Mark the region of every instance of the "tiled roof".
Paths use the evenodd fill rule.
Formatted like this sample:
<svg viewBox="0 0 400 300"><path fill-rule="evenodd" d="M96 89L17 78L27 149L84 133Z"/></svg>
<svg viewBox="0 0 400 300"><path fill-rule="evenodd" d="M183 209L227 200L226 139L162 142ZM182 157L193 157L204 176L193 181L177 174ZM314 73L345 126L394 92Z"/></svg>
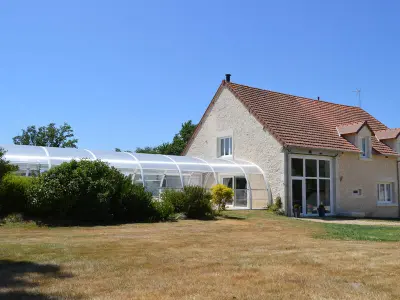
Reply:
<svg viewBox="0 0 400 300"><path fill-rule="evenodd" d="M400 135L400 128L396 128L394 129L390 129L378 131L375 131L375 134L376 136L379 140L394 139L398 138Z"/></svg>
<svg viewBox="0 0 400 300"><path fill-rule="evenodd" d="M373 132L389 129L383 124L359 107L349 106L337 104L265 90L234 83L223 81L198 126L192 138L194 139L207 114L211 109L223 88L226 87L233 93L264 127L270 133L285 147L298 147L316 149L323 149L344 151L351 152L361 152L357 147L338 134L337 127L341 125L366 123ZM386 155L398 155L393 150L373 137L372 144L374 149L380 153ZM191 140L184 152L185 154L190 146Z"/></svg>
<svg viewBox="0 0 400 300"><path fill-rule="evenodd" d="M363 122L358 122L350 124L340 125L336 127L339 134L340 135L352 134L357 133L360 131L363 126L367 124L365 121Z"/></svg>

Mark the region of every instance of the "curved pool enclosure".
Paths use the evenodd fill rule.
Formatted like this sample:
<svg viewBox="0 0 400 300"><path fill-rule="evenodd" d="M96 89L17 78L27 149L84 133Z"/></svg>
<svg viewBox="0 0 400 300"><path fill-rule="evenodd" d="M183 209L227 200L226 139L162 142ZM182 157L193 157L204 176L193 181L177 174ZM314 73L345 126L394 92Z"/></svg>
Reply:
<svg viewBox="0 0 400 300"><path fill-rule="evenodd" d="M231 206L238 208L264 208L270 200L268 184L262 169L253 163L238 159L233 160L222 158L207 160L195 157L136 153L92 150L72 148L62 148L18 145L0 145L6 151L5 158L19 167L18 174L26 176L35 176L67 161L84 159L93 160L101 160L116 168L126 175L132 175L133 181L142 185L157 198L163 189L180 189L188 185L196 185L211 188L214 184L223 183L235 189L235 198Z"/></svg>

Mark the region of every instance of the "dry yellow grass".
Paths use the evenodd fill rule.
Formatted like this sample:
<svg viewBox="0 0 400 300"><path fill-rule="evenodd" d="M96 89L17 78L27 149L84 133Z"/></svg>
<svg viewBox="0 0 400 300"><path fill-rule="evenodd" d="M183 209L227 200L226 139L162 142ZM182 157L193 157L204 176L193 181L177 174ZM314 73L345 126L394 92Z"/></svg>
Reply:
<svg viewBox="0 0 400 300"><path fill-rule="evenodd" d="M49 228L29 229L0 227L0 299L400 299L400 243L394 242L341 241L314 239L311 234L323 231L323 225L272 216L263 211L253 212L234 212L235 216L250 215L246 220L228 219L213 221L183 221L168 223L79 228Z"/></svg>

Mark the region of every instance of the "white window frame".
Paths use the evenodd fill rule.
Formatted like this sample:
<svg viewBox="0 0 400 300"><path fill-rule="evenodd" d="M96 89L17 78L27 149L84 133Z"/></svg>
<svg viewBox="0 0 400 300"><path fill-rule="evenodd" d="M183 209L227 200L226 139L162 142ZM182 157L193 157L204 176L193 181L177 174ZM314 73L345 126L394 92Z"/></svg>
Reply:
<svg viewBox="0 0 400 300"><path fill-rule="evenodd" d="M359 141L360 146L361 147L359 147L361 151L360 156L361 159L365 159L367 160L372 158L372 150L371 137L369 136L363 136L365 137L360 137L360 143ZM363 145L365 140L365 152L363 148Z"/></svg>
<svg viewBox="0 0 400 300"><path fill-rule="evenodd" d="M396 143L397 147L397 148L396 152L400 153L400 138L398 138Z"/></svg>
<svg viewBox="0 0 400 300"><path fill-rule="evenodd" d="M250 195L251 191L249 187L249 182L245 176L237 175L239 176L224 174L220 174L220 183L224 184L223 183L223 179L232 179L232 189L235 193L236 189L236 178L242 178L246 179L247 185L247 205L246 207L240 206L235 206L236 200L236 196L234 192L234 194L232 202L232 204L226 205L227 208L244 209L251 209L250 205L251 199Z"/></svg>
<svg viewBox="0 0 400 300"><path fill-rule="evenodd" d="M394 182L378 182L376 186L377 186L377 203L380 204L393 204L394 202ZM388 184L390 187L390 199L388 202L387 197L387 188ZM381 191L380 189L381 185L384 185L383 200L381 200Z"/></svg>
<svg viewBox="0 0 400 300"><path fill-rule="evenodd" d="M290 200L290 206L293 206L293 198L292 184L292 180L302 180L303 184L302 207L302 212L301 212L303 216L313 216L317 214L307 214L307 210L304 202L306 201L306 190L305 186L306 182L306 179L317 179L317 190L320 191L320 180L330 180L330 213L327 213L328 216L334 215L336 202L334 198L334 174L333 165L334 161L331 157L325 156L309 155L291 154L289 157L289 164ZM292 159L295 158L303 159L303 176L293 176L291 172L292 172ZM317 176L315 177L306 176L306 159L317 160ZM330 168L330 172L329 177L324 177L320 176L319 171L319 161L329 161ZM317 207L320 203L320 195L321 194L317 193Z"/></svg>
<svg viewBox="0 0 400 300"><path fill-rule="evenodd" d="M232 136L224 136L222 137L218 137L217 140L218 145L217 149L218 153L217 152L217 157L233 157L233 140ZM225 154L225 144L227 140L228 142L228 154ZM222 149L221 145L221 141L224 141L224 146ZM223 154L222 152L223 150Z"/></svg>

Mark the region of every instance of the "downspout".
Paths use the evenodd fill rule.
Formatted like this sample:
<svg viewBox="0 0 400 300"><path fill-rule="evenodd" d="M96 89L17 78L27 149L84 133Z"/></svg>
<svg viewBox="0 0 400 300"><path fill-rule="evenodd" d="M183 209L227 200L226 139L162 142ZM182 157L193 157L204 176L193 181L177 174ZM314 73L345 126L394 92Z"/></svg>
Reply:
<svg viewBox="0 0 400 300"><path fill-rule="evenodd" d="M283 147L284 155L284 197L286 213L287 216L292 216L292 212L290 208L289 197L289 151L291 150L287 149L289 148Z"/></svg>
<svg viewBox="0 0 400 300"><path fill-rule="evenodd" d="M400 161L397 161L397 182L398 188L397 192L398 198L398 206L400 203L400 171L399 173L400 165ZM399 217L400 215L400 205L399 207Z"/></svg>

